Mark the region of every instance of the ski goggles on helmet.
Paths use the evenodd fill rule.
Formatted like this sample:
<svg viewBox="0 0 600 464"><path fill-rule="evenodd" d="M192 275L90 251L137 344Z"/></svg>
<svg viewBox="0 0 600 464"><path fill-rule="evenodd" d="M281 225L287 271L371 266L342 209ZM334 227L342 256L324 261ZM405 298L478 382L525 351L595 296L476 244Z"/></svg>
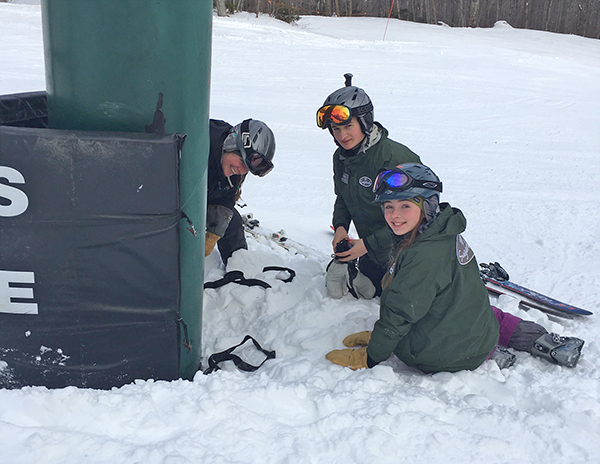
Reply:
<svg viewBox="0 0 600 464"><path fill-rule="evenodd" d="M380 195L387 189L394 191L404 191L414 187L427 189L442 192L442 183L440 182L429 180L421 180L415 179L401 169L399 167L387 170L383 170L378 174L373 187L373 191L376 195Z"/></svg>
<svg viewBox="0 0 600 464"><path fill-rule="evenodd" d="M318 110L316 116L317 127L324 129L328 127L330 123L339 124L343 124L348 122L352 119L351 109L343 105L325 105Z"/></svg>
<svg viewBox="0 0 600 464"><path fill-rule="evenodd" d="M261 177L265 176L272 170L274 166L271 160L270 160L262 154L254 149L250 136L249 127L250 120L248 119L242 122L241 127L241 145L237 145L241 147L242 158L249 171L254 175Z"/></svg>
<svg viewBox="0 0 600 464"><path fill-rule="evenodd" d="M274 167L273 163L269 160L263 155L257 152L251 152L249 155L246 151L246 156L244 161L246 165L251 173L257 176L262 177L268 174Z"/></svg>

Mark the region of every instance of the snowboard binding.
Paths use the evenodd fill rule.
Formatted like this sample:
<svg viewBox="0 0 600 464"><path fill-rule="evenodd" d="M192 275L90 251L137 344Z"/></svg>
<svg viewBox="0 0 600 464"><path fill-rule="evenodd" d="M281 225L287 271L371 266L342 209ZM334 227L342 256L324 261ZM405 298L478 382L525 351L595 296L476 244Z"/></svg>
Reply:
<svg viewBox="0 0 600 464"><path fill-rule="evenodd" d="M242 215L242 221L244 225L247 229L251 230L260 225L260 224L259 220L253 218L253 214L251 213L247 213L249 214Z"/></svg>
<svg viewBox="0 0 600 464"><path fill-rule="evenodd" d="M509 281L509 275L506 270L502 268L498 262L488 263L490 264L482 263L480 265L481 269L480 274L500 282Z"/></svg>
<svg viewBox="0 0 600 464"><path fill-rule="evenodd" d="M557 364L571 368L576 366L580 357L582 348L585 342L579 338L573 337L563 337L553 333L546 333L537 339L534 343L531 351L533 356L543 357Z"/></svg>

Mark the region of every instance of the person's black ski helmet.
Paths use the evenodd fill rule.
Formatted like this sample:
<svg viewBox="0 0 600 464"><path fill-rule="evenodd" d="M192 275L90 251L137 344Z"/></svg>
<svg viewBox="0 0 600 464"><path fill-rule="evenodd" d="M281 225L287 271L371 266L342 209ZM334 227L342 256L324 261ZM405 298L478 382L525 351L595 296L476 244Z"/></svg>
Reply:
<svg viewBox="0 0 600 464"><path fill-rule="evenodd" d="M364 90L351 84L353 75L349 73L344 74L345 80L345 86L330 94L326 99L322 106L335 105L343 105L350 109L352 117L357 117L362 129L363 133L368 135L373 127L374 119L374 114L373 105L370 98ZM331 125L329 121L322 128L328 128L331 132Z"/></svg>

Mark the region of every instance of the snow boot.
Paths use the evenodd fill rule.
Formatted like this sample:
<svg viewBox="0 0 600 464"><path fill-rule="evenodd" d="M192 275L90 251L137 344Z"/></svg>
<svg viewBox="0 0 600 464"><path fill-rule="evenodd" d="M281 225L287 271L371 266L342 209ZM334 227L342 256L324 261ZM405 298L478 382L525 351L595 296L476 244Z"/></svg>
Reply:
<svg viewBox="0 0 600 464"><path fill-rule="evenodd" d="M537 339L534 343L531 350L532 355L545 358L557 364L568 367L575 367L579 360L582 348L585 342L579 338L571 337L562 337L554 333L546 333Z"/></svg>
<svg viewBox="0 0 600 464"><path fill-rule="evenodd" d="M515 363L516 359L516 355L511 352L506 348L498 345L493 353L490 358L491 360L495 361L500 369L509 368Z"/></svg>

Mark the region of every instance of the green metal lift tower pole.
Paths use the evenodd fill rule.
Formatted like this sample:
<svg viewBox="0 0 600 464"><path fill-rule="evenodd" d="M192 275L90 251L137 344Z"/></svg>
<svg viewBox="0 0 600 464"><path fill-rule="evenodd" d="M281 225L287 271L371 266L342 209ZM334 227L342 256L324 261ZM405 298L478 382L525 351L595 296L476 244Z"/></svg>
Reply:
<svg viewBox="0 0 600 464"><path fill-rule="evenodd" d="M209 144L209 99L212 11L213 2L208 0L42 0L42 11L49 121L50 128L58 129L141 132L152 122L159 95L163 95L162 111L166 117L166 133L187 133L181 158L180 173L181 207L192 222L197 233L196 237L183 226L181 236L181 317L186 322L192 350L181 348L180 375L190 380L200 365L206 187Z"/></svg>

